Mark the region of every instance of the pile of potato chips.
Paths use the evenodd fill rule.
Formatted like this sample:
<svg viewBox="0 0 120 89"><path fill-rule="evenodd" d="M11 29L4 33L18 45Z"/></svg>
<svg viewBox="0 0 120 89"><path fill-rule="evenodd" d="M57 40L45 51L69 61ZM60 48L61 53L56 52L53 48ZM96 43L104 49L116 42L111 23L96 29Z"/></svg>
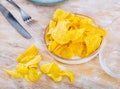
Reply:
<svg viewBox="0 0 120 89"><path fill-rule="evenodd" d="M90 18L86 16L81 15L73 14L69 12L67 12L61 9L57 9L54 14L53 18L50 22L45 34L45 40L48 48L50 52L51 52L60 57L64 58L71 59L76 56L83 58L87 56L88 56L94 52L100 47L102 40L103 36L107 35L106 34L106 31L102 28L96 25L93 19Z"/></svg>
<svg viewBox="0 0 120 89"><path fill-rule="evenodd" d="M39 71L38 70L38 65L42 58L39 54L38 56L38 50L34 45L32 46L21 55L17 58L18 64L16 67L16 69L12 71L11 70L7 70L5 69L6 72L10 75L15 78L24 78L26 81L33 82L37 81L40 77L41 76L41 72Z"/></svg>
<svg viewBox="0 0 120 89"><path fill-rule="evenodd" d="M56 82L58 82L62 80L62 76L67 76L70 80L71 82L75 81L75 76L73 72L66 70L61 70L58 65L58 64L55 63L43 64L39 66L39 62L40 62L42 58L39 54L38 56L38 50L36 46L33 45L21 55L17 58L18 65L17 65L15 70L11 71L11 70L4 69L8 74L15 78L23 78L27 81L30 82L34 82L38 81L42 74L43 73L45 74Z"/></svg>

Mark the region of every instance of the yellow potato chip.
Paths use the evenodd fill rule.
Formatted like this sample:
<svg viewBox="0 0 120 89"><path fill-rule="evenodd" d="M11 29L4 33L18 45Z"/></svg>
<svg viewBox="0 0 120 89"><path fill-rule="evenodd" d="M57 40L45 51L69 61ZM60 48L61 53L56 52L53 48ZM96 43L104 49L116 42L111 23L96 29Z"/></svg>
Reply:
<svg viewBox="0 0 120 89"><path fill-rule="evenodd" d="M71 59L74 55L73 50L69 47L63 47L65 48L61 50L60 56L64 58Z"/></svg>
<svg viewBox="0 0 120 89"><path fill-rule="evenodd" d="M56 82L58 82L62 80L62 76L58 73L54 75L52 74L46 74Z"/></svg>
<svg viewBox="0 0 120 89"><path fill-rule="evenodd" d="M53 49L54 51L55 49L59 44L55 41L50 41L48 47L48 48L52 53Z"/></svg>
<svg viewBox="0 0 120 89"><path fill-rule="evenodd" d="M15 70L13 71L8 70L4 69L9 75L15 78L22 78L22 75L16 71Z"/></svg>
<svg viewBox="0 0 120 89"><path fill-rule="evenodd" d="M57 9L54 14L53 19L58 22L59 21L66 19L68 16L69 18L70 13L69 12L65 12L61 9Z"/></svg>
<svg viewBox="0 0 120 89"><path fill-rule="evenodd" d="M70 79L71 82L74 82L75 80L75 76L73 72L67 70L63 70L61 73L61 75L66 76Z"/></svg>
<svg viewBox="0 0 120 89"><path fill-rule="evenodd" d="M52 34L46 34L45 38L46 42L47 45L48 43L49 45L50 41L54 41L54 40L51 35Z"/></svg>
<svg viewBox="0 0 120 89"><path fill-rule="evenodd" d="M29 65L28 68L36 68L37 69L38 68L38 64L31 64L33 65Z"/></svg>
<svg viewBox="0 0 120 89"><path fill-rule="evenodd" d="M51 64L50 68L49 73L57 74L57 73L61 72L61 70L57 64L55 63L51 63L50 66Z"/></svg>
<svg viewBox="0 0 120 89"><path fill-rule="evenodd" d="M86 46L84 43L79 43L81 42L77 43L70 44L70 47L73 52L74 56L78 56L83 57L85 53L86 48L85 50ZM80 50L75 50L78 49Z"/></svg>
<svg viewBox="0 0 120 89"><path fill-rule="evenodd" d="M81 23L84 24L89 24L93 25L94 24L94 20L86 16L82 16L78 15L81 17L80 25Z"/></svg>
<svg viewBox="0 0 120 89"><path fill-rule="evenodd" d="M27 63L26 62L26 66L28 66L28 67L32 65L39 65L37 64L41 61L42 57L40 55L36 55L38 56L34 56L36 57L34 58Z"/></svg>
<svg viewBox="0 0 120 89"><path fill-rule="evenodd" d="M31 58L34 58L38 53L38 48L37 50L36 46L33 45L21 55L16 59L18 62L22 63L26 63L31 60L33 59Z"/></svg>
<svg viewBox="0 0 120 89"><path fill-rule="evenodd" d="M41 75L41 72L38 72L38 70L34 68L30 68L28 74L27 74L24 76L25 80L30 82L34 82L38 81Z"/></svg>
<svg viewBox="0 0 120 89"><path fill-rule="evenodd" d="M60 21L62 22L57 23L57 25L55 29L53 30L52 34L52 38L59 44L65 44L69 42L70 40L69 34L67 33L68 25L67 27L68 22L64 21Z"/></svg>
<svg viewBox="0 0 120 89"><path fill-rule="evenodd" d="M24 64L19 63L16 68L16 71L22 75L24 75L28 73L28 67Z"/></svg>
<svg viewBox="0 0 120 89"><path fill-rule="evenodd" d="M41 71L44 73L51 73L60 72L60 69L56 63L48 63L50 64L45 64L40 66Z"/></svg>
<svg viewBox="0 0 120 89"><path fill-rule="evenodd" d="M51 28L55 28L57 23L55 21L51 20L48 27L49 28L49 32L47 33L51 34L52 31Z"/></svg>
<svg viewBox="0 0 120 89"><path fill-rule="evenodd" d="M69 36L70 34L70 39L73 43L77 43L82 41L83 33L84 35L85 29L83 28L81 29L77 29L68 31Z"/></svg>
<svg viewBox="0 0 120 89"><path fill-rule="evenodd" d="M62 51L64 51L64 49L68 46L66 45L58 45L54 51L53 49L53 53L54 53L59 56L61 56Z"/></svg>
<svg viewBox="0 0 120 89"><path fill-rule="evenodd" d="M87 50L86 56L90 55L90 54L96 50L100 45L102 40L101 41L102 38L101 37L96 35L92 35L92 37L90 34L90 37L88 36L85 41L86 42Z"/></svg>
<svg viewBox="0 0 120 89"><path fill-rule="evenodd" d="M60 67L55 63L51 63L47 64L44 64L40 66L41 71L46 74L56 82L58 82L62 80L62 76L68 76L69 77L71 82L72 82L76 79L75 78L74 74L70 71L65 70L65 71L60 69Z"/></svg>
<svg viewBox="0 0 120 89"><path fill-rule="evenodd" d="M46 74L50 72L49 71L51 67L51 65L49 64L43 64L45 65L41 65L40 68L41 71Z"/></svg>
<svg viewBox="0 0 120 89"><path fill-rule="evenodd" d="M29 75L25 75L24 78L27 82L31 82L31 81L28 76Z"/></svg>

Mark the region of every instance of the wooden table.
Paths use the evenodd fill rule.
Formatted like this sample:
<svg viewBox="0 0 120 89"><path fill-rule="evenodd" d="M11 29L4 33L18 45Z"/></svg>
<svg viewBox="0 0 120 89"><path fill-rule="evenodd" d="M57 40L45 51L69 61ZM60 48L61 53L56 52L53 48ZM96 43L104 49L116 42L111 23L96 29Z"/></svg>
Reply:
<svg viewBox="0 0 120 89"><path fill-rule="evenodd" d="M101 26L105 28L107 28L112 21L116 18L120 16L120 1L118 0L69 0L64 3L59 4L52 6L46 6L36 5L26 0L16 0L17 3L29 14L37 21L39 25L43 29L39 29L39 27L36 27L36 29L32 29L23 22L21 18L20 14L17 9L16 9L5 0L1 0L0 3L10 10L13 14L24 27L32 34L33 38L34 39L28 40L24 38L16 32L16 31L6 20L2 15L0 12L0 89L119 89L120 87L120 79L117 79L112 77L108 75L103 71L99 62L99 58L97 57L94 59L86 63L78 65L68 65L58 62L47 53L42 46L40 42L40 31L45 29L48 23L52 18L54 12L57 8L61 8L67 11L73 12L74 13L78 13L88 15L96 20L97 23ZM56 83L52 80L46 76L44 75L40 78L38 82L34 83L25 82L24 80L20 79L14 79L12 78L1 69L5 68L10 69L14 69L17 63L15 60L17 56L21 54L24 51L30 46L33 44L36 44L39 49L40 53L43 57L43 59L41 63L45 63L56 62L60 65L61 65L63 69L67 69L72 71L74 72L76 76L76 80L74 83L70 83L68 79L64 78L61 82L57 83Z"/></svg>

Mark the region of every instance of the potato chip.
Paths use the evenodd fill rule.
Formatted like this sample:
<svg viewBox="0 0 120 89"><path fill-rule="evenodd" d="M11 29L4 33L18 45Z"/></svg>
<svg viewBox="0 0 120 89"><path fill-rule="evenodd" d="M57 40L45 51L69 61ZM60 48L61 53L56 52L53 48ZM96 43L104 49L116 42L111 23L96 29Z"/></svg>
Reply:
<svg viewBox="0 0 120 89"><path fill-rule="evenodd" d="M58 45L54 51L52 52L59 56L61 56L61 54L67 46L68 45Z"/></svg>
<svg viewBox="0 0 120 89"><path fill-rule="evenodd" d="M9 75L15 78L22 78L22 75L15 70L13 71L4 69Z"/></svg>
<svg viewBox="0 0 120 89"><path fill-rule="evenodd" d="M65 46L63 50L62 48L60 55L61 57L69 59L73 57L74 55L73 51L68 45L66 48Z"/></svg>
<svg viewBox="0 0 120 89"><path fill-rule="evenodd" d="M63 70L61 73L61 75L66 76L70 79L71 82L74 82L75 80L75 76L73 72L67 70Z"/></svg>
<svg viewBox="0 0 120 89"><path fill-rule="evenodd" d="M56 27L53 31L52 33L52 37L57 43L61 44L65 44L69 42L70 40L69 34L67 33L68 25L67 27L68 22L64 21L60 21L62 22L57 23Z"/></svg>
<svg viewBox="0 0 120 89"><path fill-rule="evenodd" d="M16 59L18 62L22 63L26 63L36 56L38 53L38 48L37 50L36 46L33 45L21 55Z"/></svg>
<svg viewBox="0 0 120 89"><path fill-rule="evenodd" d="M78 43L76 43L70 44L70 47L73 52L74 56L77 56L84 57L85 53L86 48L85 50L86 46L84 43L80 42ZM80 50L75 50L78 49Z"/></svg>
<svg viewBox="0 0 120 89"><path fill-rule="evenodd" d="M86 56L87 56L96 50L100 45L102 40L101 41L102 38L101 37L96 35L92 35L91 37L91 34L89 38L89 35L85 40L87 48L87 51Z"/></svg>
<svg viewBox="0 0 120 89"><path fill-rule="evenodd" d="M46 74L56 82L58 82L62 80L62 76L68 76L69 77L71 82L75 81L75 77L73 73L71 71L65 70L61 70L57 64L55 63L50 63L48 64L44 64L40 66L41 71Z"/></svg>
<svg viewBox="0 0 120 89"><path fill-rule="evenodd" d="M59 44L55 41L50 41L49 46L48 44L48 48L51 52L56 49L56 48Z"/></svg>
<svg viewBox="0 0 120 89"><path fill-rule="evenodd" d="M16 70L19 74L23 75L27 74L29 69L28 68L25 64L23 64L19 63L16 68Z"/></svg>
<svg viewBox="0 0 120 89"><path fill-rule="evenodd" d="M31 82L37 82L35 81L39 80L40 76L41 76L41 72L38 72L38 70L34 68L30 68L28 74L27 73L24 77L26 81Z"/></svg>
<svg viewBox="0 0 120 89"><path fill-rule="evenodd" d="M70 35L70 39L72 42L73 43L77 43L82 41L83 33L84 35L85 29L84 28L80 29L72 30L68 31L69 33L68 34Z"/></svg>
<svg viewBox="0 0 120 89"><path fill-rule="evenodd" d="M39 65L37 64L41 61L42 57L39 55L36 56L36 57L31 60L27 63L26 62L26 66L28 66L28 67L32 65Z"/></svg>
<svg viewBox="0 0 120 89"><path fill-rule="evenodd" d="M69 18L70 13L69 12L65 12L62 10L61 9L57 9L55 13L54 14L53 19L57 22L62 20L67 19L68 16Z"/></svg>

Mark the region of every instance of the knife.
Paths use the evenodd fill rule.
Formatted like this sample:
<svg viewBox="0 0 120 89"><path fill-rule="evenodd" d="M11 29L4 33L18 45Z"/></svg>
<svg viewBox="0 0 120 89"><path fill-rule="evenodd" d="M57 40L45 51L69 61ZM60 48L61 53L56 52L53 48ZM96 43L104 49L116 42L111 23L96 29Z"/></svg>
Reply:
<svg viewBox="0 0 120 89"><path fill-rule="evenodd" d="M0 11L1 11L3 15L7 20L17 31L17 32L21 34L24 38L29 39L32 37L23 27L16 19L4 6L0 4Z"/></svg>

